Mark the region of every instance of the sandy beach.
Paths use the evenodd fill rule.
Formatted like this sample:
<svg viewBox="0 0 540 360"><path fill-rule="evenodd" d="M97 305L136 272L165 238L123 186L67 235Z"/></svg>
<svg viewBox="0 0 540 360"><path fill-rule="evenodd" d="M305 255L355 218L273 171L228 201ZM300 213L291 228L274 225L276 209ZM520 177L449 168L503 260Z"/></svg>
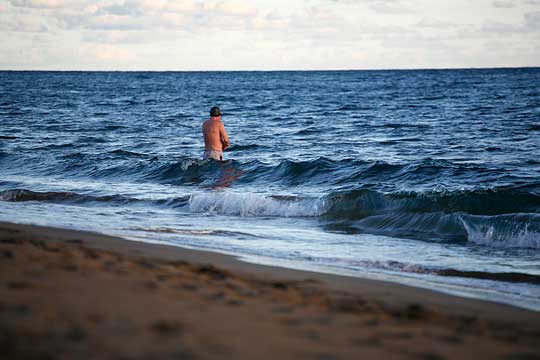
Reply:
<svg viewBox="0 0 540 360"><path fill-rule="evenodd" d="M0 304L0 342L4 359L275 359L540 359L540 313L494 303L457 297L391 283L284 269L243 263L229 256L166 246L135 242L93 233L0 222L1 285Z"/></svg>

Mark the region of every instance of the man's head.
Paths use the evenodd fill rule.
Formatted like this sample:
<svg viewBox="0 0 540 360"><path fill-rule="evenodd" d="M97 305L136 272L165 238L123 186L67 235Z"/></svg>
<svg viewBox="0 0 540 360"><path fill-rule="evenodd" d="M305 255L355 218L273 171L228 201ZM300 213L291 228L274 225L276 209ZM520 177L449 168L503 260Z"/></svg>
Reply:
<svg viewBox="0 0 540 360"><path fill-rule="evenodd" d="M216 117L221 116L221 113L219 107L215 106L210 109L210 116L212 117Z"/></svg>

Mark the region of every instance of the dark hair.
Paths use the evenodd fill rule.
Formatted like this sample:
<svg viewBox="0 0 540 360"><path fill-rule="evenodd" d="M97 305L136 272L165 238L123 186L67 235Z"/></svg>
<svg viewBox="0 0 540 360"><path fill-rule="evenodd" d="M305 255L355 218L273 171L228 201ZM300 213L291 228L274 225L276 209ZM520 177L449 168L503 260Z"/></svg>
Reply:
<svg viewBox="0 0 540 360"><path fill-rule="evenodd" d="M221 114L219 107L215 106L210 109L210 116L215 117L220 116Z"/></svg>

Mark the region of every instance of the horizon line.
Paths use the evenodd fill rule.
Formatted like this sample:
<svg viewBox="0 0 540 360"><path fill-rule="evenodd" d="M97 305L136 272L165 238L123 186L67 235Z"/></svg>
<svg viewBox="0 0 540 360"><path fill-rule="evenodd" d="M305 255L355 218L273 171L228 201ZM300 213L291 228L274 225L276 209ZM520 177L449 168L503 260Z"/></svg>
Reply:
<svg viewBox="0 0 540 360"><path fill-rule="evenodd" d="M195 73L206 72L343 72L366 71L431 71L454 70L482 70L505 69L529 69L540 68L540 64L533 66L506 66L484 67L451 67L429 68L388 68L354 69L265 69L254 69L250 70L246 69L228 70L118 70L120 69L113 70L79 69L77 70L61 69L0 69L0 72L185 72L183 73L191 72Z"/></svg>

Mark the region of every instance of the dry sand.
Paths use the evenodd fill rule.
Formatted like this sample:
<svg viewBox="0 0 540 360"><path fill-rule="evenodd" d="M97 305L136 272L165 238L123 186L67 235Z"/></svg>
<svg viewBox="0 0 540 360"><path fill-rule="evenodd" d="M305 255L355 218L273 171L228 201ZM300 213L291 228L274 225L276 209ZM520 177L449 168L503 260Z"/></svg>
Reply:
<svg viewBox="0 0 540 360"><path fill-rule="evenodd" d="M457 297L390 283L247 264L225 255L129 241L98 234L0 222L0 358L5 359L175 359L428 359L540 359L540 313L494 303Z"/></svg>

